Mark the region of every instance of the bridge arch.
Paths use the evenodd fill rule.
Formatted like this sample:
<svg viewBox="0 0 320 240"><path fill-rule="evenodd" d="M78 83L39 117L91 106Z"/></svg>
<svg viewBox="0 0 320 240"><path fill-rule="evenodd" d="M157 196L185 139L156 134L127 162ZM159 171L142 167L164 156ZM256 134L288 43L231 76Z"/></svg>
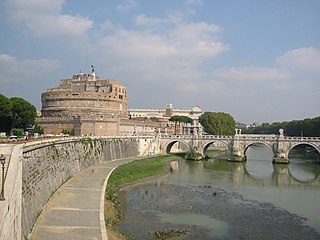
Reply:
<svg viewBox="0 0 320 240"><path fill-rule="evenodd" d="M227 143L225 141L219 140L214 140L206 142L203 146L202 153L203 157L210 146L211 145L218 142L223 144L227 149L229 151L231 151L232 147Z"/></svg>
<svg viewBox="0 0 320 240"><path fill-rule="evenodd" d="M299 169L293 159L294 159L291 155L292 159L289 161L293 163L289 165L289 171L292 177L293 178L298 182L304 183L309 182L309 183L314 181L320 177L320 171L314 171L315 169L310 166L308 167L303 168L303 170ZM288 157L289 157L290 151L297 147L298 146L309 146L313 148L317 151L318 156L317 159L311 158L312 159L316 161L310 164L317 164L316 162L319 162L320 158L319 159L320 154L319 147L316 145L312 143L308 142L297 142L291 145L288 151ZM306 161L303 161L298 164L300 165L309 164L308 162L308 158L306 158ZM305 174L301 175L301 173L302 172Z"/></svg>
<svg viewBox="0 0 320 240"><path fill-rule="evenodd" d="M286 137L282 134L278 135L245 134L237 134L233 136L207 135L174 135L160 134L158 139L160 140L158 143L158 151L163 154L169 151L176 142L183 142L190 150L194 150L200 154L204 155L208 148L212 143L219 142L226 145L232 155L229 161L244 161L246 152L251 145L258 144L263 144L272 150L273 154L273 163L289 163L288 155L291 149L300 144L306 144L315 148L320 154L320 137Z"/></svg>
<svg viewBox="0 0 320 240"><path fill-rule="evenodd" d="M299 142L292 144L292 145L288 150L288 156L290 152L293 148L294 148L300 145L305 145L310 146L316 149L318 153L319 154L320 154L320 150L317 145L312 143L306 142Z"/></svg>
<svg viewBox="0 0 320 240"><path fill-rule="evenodd" d="M275 154L275 153L273 145L269 145L271 144L267 142L258 141L255 141L248 143L244 149L243 155L246 156L246 153L247 151L251 146L259 144L262 145L266 146L271 149L271 150L274 156Z"/></svg>
<svg viewBox="0 0 320 240"><path fill-rule="evenodd" d="M170 153L171 150L174 144L175 145L177 143L181 143L186 146L187 146L187 148L190 152L191 148L187 142L183 140L178 139L180 140L175 140L169 141L169 142L165 144L164 149L163 149L166 154Z"/></svg>

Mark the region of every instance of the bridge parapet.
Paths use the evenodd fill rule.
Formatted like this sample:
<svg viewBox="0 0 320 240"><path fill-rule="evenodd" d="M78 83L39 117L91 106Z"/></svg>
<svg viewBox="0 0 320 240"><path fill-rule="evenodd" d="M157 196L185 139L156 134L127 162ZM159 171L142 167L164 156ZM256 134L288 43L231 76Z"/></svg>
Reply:
<svg viewBox="0 0 320 240"><path fill-rule="evenodd" d="M254 144L260 143L264 144L268 146L272 149L274 155L273 160L274 163L289 163L289 153L292 148L298 145L305 144L312 146L320 153L320 137L291 137L283 135L283 131L279 131L280 133L279 135L271 134L273 135L261 134L237 134L232 136L216 135L173 135L163 134L159 135L160 141L160 149L162 149L162 153L168 152L168 148L172 147L175 142L182 142L188 145L191 150L194 150L204 156L205 152L211 143L219 141L223 143L227 146L231 153L234 161L245 161L246 158L245 153L248 148L249 147Z"/></svg>
<svg viewBox="0 0 320 240"><path fill-rule="evenodd" d="M221 135L173 135L163 134L159 136L161 137L159 138L176 139L174 138L183 139L232 139L235 137L231 135L230 136L226 135L227 136Z"/></svg>
<svg viewBox="0 0 320 240"><path fill-rule="evenodd" d="M303 141L313 141L320 142L320 137L291 137L287 136L282 139L287 140L295 140L300 141L298 140Z"/></svg>
<svg viewBox="0 0 320 240"><path fill-rule="evenodd" d="M279 136L275 135L264 135L248 134L237 134L239 135L235 135L235 139L242 140L275 140L279 138Z"/></svg>

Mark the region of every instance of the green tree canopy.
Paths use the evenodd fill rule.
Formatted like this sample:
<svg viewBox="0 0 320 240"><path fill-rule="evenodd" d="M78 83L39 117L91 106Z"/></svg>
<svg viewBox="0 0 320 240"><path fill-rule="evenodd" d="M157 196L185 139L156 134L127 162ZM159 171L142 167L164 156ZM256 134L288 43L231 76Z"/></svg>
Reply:
<svg viewBox="0 0 320 240"><path fill-rule="evenodd" d="M173 116L168 120L171 121L175 123L174 134L178 133L177 132L177 123L179 123L179 127L181 122L186 123L192 123L193 121L192 119L186 116L175 115Z"/></svg>
<svg viewBox="0 0 320 240"><path fill-rule="evenodd" d="M210 134L219 135L234 135L235 133L236 123L233 117L229 114L221 112L206 112L200 116L199 120L204 129L204 131Z"/></svg>
<svg viewBox="0 0 320 240"><path fill-rule="evenodd" d="M261 134L279 134L279 130L280 128L284 129L284 134L288 136L300 136L302 135L308 137L315 137L320 136L320 117L317 117L313 118L309 118L302 120L296 120L285 122L287 121L281 122L275 122L271 124L267 123L263 123L261 126L254 128L248 129L246 129L242 132L246 133Z"/></svg>
<svg viewBox="0 0 320 240"><path fill-rule="evenodd" d="M175 115L173 116L168 120L170 121L177 122L192 123L193 121L192 119L186 116Z"/></svg>
<svg viewBox="0 0 320 240"><path fill-rule="evenodd" d="M0 131L4 131L10 133L13 128L24 128L24 129L33 125L35 121L36 115L36 108L31 104L27 101L21 98L16 97L8 98L0 94Z"/></svg>
<svg viewBox="0 0 320 240"><path fill-rule="evenodd" d="M11 128L11 111L12 107L10 99L1 94L0 95L0 131L4 131L7 132L7 129Z"/></svg>

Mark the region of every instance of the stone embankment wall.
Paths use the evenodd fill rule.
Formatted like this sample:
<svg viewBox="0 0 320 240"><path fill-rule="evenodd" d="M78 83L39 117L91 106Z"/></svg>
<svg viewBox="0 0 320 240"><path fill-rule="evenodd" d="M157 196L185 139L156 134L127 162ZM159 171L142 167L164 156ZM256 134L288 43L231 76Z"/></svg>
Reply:
<svg viewBox="0 0 320 240"><path fill-rule="evenodd" d="M4 154L6 158L6 168L5 189L4 193L5 197L5 201L0 201L0 239L11 240L17 240L22 239L21 234L21 209L22 181L22 145L2 144L0 146L0 154Z"/></svg>
<svg viewBox="0 0 320 240"><path fill-rule="evenodd" d="M97 163L128 157L139 155L139 143L137 139L94 139L86 138L81 140L61 142L57 143L53 142L45 146L33 147L23 150L23 162L22 166L23 170L22 179L22 231L24 236L27 237L36 221L43 207L57 189L68 179L81 170Z"/></svg>
<svg viewBox="0 0 320 240"><path fill-rule="evenodd" d="M56 190L66 181L81 170L97 163L104 162L127 157L137 156L147 147L142 144L146 141L136 138L78 138L70 139L33 142L29 144L22 144L7 146L0 145L1 153L5 150L10 151L7 155L10 160L6 182L5 194L6 201L0 201L0 239L12 240L27 239L37 219L43 208Z"/></svg>

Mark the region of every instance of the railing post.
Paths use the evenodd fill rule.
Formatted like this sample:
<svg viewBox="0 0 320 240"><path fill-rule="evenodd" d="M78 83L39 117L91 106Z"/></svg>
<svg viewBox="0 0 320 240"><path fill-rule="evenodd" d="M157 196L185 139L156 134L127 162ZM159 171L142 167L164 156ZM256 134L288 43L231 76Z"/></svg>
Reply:
<svg viewBox="0 0 320 240"><path fill-rule="evenodd" d="M0 160L2 167L2 186L1 190L0 201L4 201L5 200L4 191L5 176L4 175L5 169L4 164L5 166L5 159L6 159L4 155L2 154L1 153Z"/></svg>
<svg viewBox="0 0 320 240"><path fill-rule="evenodd" d="M275 141L277 142L276 151L273 159L273 163L285 163L285 164L289 163L289 161L285 145L285 139L283 133L283 129L279 129L279 134L280 132L278 139Z"/></svg>

